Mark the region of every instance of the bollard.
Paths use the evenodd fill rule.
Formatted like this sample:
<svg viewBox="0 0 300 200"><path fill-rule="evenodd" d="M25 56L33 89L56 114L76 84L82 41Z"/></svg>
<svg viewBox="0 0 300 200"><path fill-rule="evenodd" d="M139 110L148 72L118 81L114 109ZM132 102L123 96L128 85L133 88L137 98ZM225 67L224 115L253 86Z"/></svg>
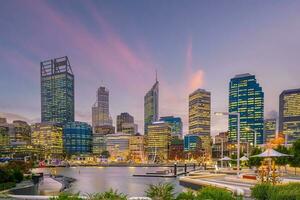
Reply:
<svg viewBox="0 0 300 200"><path fill-rule="evenodd" d="M186 175L187 173L187 164L184 165L184 171Z"/></svg>
<svg viewBox="0 0 300 200"><path fill-rule="evenodd" d="M196 164L194 162L193 167L194 172L196 169Z"/></svg>
<svg viewBox="0 0 300 200"><path fill-rule="evenodd" d="M177 176L177 164L174 164L174 176Z"/></svg>

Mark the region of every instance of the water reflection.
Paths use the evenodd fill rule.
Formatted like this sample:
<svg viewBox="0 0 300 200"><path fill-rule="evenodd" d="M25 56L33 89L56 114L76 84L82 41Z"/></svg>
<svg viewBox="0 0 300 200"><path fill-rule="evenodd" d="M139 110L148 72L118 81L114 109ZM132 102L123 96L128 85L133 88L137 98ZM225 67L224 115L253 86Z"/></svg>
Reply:
<svg viewBox="0 0 300 200"><path fill-rule="evenodd" d="M82 194L100 192L106 191L111 188L116 189L120 192L127 194L130 196L143 196L146 189L149 184L156 184L160 182L169 182L175 185L175 192L179 192L182 191L183 187L179 185L178 179L174 178L143 177L133 177L132 174L144 174L147 172L153 172L159 170L165 169L167 168L137 167L72 167L70 168L57 168L56 171L57 175L63 175L68 177L75 178L77 181L74 182L68 190L69 191L74 193L79 192ZM44 172L49 173L51 169L45 168L41 169L36 169L35 172Z"/></svg>

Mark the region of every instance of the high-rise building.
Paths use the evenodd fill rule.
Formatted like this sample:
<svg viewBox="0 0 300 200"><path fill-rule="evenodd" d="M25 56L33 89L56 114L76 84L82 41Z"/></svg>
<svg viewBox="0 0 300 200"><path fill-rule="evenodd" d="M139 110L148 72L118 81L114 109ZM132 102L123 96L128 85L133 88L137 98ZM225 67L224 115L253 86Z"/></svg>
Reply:
<svg viewBox="0 0 300 200"><path fill-rule="evenodd" d="M176 137L173 137L171 140L169 150L169 160L180 160L184 159L184 144L183 140Z"/></svg>
<svg viewBox="0 0 300 200"><path fill-rule="evenodd" d="M106 151L106 136L115 133L115 127L111 125L101 125L99 126L95 126L93 131L92 138L92 150L93 154L99 155L104 151Z"/></svg>
<svg viewBox="0 0 300 200"><path fill-rule="evenodd" d="M152 86L151 90L148 91L144 97L144 130L146 136L148 132L148 125L152 124L154 122L158 121L159 116L159 83L156 76L156 81L154 85Z"/></svg>
<svg viewBox="0 0 300 200"><path fill-rule="evenodd" d="M129 154L129 145L130 135L128 134L121 133L118 133L114 134L110 134L106 136L106 147L107 151L109 151L111 157L110 158L111 160L118 161L127 161Z"/></svg>
<svg viewBox="0 0 300 200"><path fill-rule="evenodd" d="M254 130L257 134L257 144L263 144L263 138L264 116L264 94L261 88L254 75L248 73L244 74L237 75L230 80L229 91L229 112L240 113L240 139L242 142L246 142L254 144ZM236 115L229 115L229 141L234 143L237 142L237 126L238 124Z"/></svg>
<svg viewBox="0 0 300 200"><path fill-rule="evenodd" d="M47 123L37 123L33 125L32 126L31 144L37 149L41 157L46 159L49 158L61 158L63 153L63 130L62 125L49 122Z"/></svg>
<svg viewBox="0 0 300 200"><path fill-rule="evenodd" d="M70 155L77 154L91 153L92 137L92 129L90 125L84 122L80 122L76 121L77 122L70 122L66 124L63 128L63 144L65 152Z"/></svg>
<svg viewBox="0 0 300 200"><path fill-rule="evenodd" d="M264 122L264 140L265 142L269 142L271 139L275 139L276 137L276 125L277 127L276 119L265 119Z"/></svg>
<svg viewBox="0 0 300 200"><path fill-rule="evenodd" d="M158 161L163 162L167 160L168 158L169 151L169 147L171 140L171 128L169 124L164 122L154 122L150 125L148 125L147 144L147 148L148 160L151 161L156 162Z"/></svg>
<svg viewBox="0 0 300 200"><path fill-rule="evenodd" d="M130 113L124 112L117 116L117 132L122 132L122 124L125 123L134 123L134 117L129 114Z"/></svg>
<svg viewBox="0 0 300 200"><path fill-rule="evenodd" d="M145 139L143 135L137 134L135 135L131 135L129 141L129 142L130 160L136 163L140 163L144 161L145 157Z"/></svg>
<svg viewBox="0 0 300 200"><path fill-rule="evenodd" d="M74 121L74 77L68 57L64 56L66 57L57 58L41 62L40 66L41 84L41 122L65 123Z"/></svg>
<svg viewBox="0 0 300 200"><path fill-rule="evenodd" d="M137 134L138 130L138 125L133 123L122 123L121 127L121 131L122 133L126 133L132 135L133 135Z"/></svg>
<svg viewBox="0 0 300 200"><path fill-rule="evenodd" d="M280 95L279 102L279 132L285 135L287 140L287 144L292 144L295 140L300 139L300 87L299 89L295 89L287 90L283 91Z"/></svg>
<svg viewBox="0 0 300 200"><path fill-rule="evenodd" d="M171 127L171 136L174 137L182 138L182 121L180 117L168 116L164 116L166 117L160 117L160 121L165 121L163 122L169 123L169 124Z"/></svg>
<svg viewBox="0 0 300 200"><path fill-rule="evenodd" d="M197 133L197 135L192 134L188 134L184 136L184 150L187 159L191 159L192 158L197 159L204 156L205 155L204 153L202 144L203 142L201 138L203 138L204 137L200 137Z"/></svg>
<svg viewBox="0 0 300 200"><path fill-rule="evenodd" d="M94 129L97 126L108 125L112 125L112 118L110 117L109 108L109 91L104 87L102 86L98 88L97 93L97 99L95 103L92 108L92 125Z"/></svg>
<svg viewBox="0 0 300 200"><path fill-rule="evenodd" d="M189 134L196 134L200 136L210 136L211 120L211 96L210 92L207 91L202 89L197 89L197 90L190 94L189 97Z"/></svg>
<svg viewBox="0 0 300 200"><path fill-rule="evenodd" d="M12 142L22 144L20 143L27 145L31 144L31 128L29 124L27 122L19 120L14 120L12 124L14 130L13 131L13 137L11 138Z"/></svg>

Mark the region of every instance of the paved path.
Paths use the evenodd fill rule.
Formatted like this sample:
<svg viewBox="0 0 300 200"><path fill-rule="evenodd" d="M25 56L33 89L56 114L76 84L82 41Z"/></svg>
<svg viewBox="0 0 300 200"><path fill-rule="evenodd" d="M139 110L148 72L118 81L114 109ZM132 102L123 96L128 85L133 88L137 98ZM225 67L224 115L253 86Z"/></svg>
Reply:
<svg viewBox="0 0 300 200"><path fill-rule="evenodd" d="M55 195L59 193L62 187L62 183L59 182L48 176L44 176L44 179L40 182L39 186L39 190L42 196L43 195Z"/></svg>

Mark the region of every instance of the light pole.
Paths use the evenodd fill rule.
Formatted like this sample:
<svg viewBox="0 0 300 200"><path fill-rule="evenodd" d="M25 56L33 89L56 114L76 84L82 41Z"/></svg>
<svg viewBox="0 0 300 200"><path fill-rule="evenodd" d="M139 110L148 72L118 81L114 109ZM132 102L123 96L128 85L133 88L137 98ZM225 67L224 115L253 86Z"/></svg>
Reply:
<svg viewBox="0 0 300 200"><path fill-rule="evenodd" d="M240 171L240 113L236 112L215 112L214 114L218 116L222 116L227 115L237 116L237 174L239 177Z"/></svg>
<svg viewBox="0 0 300 200"><path fill-rule="evenodd" d="M224 145L223 147L224 143L223 145L224 140L225 139L221 138L221 168L223 168L223 159L224 155L223 150L224 152Z"/></svg>
<svg viewBox="0 0 300 200"><path fill-rule="evenodd" d="M253 129L248 127L247 129L246 127L246 130L251 131L253 131L254 135L254 147L256 147L257 143L257 131Z"/></svg>

